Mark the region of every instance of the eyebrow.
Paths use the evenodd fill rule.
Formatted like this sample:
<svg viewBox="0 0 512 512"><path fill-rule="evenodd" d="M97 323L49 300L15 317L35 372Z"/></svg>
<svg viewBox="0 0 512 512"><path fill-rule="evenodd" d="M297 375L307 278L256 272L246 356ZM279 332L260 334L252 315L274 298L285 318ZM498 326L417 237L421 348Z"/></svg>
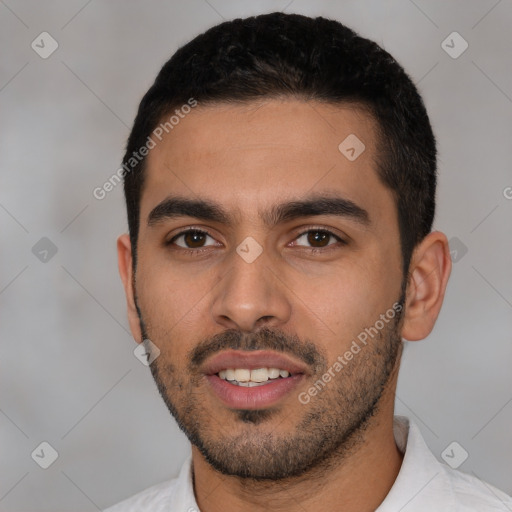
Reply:
<svg viewBox="0 0 512 512"><path fill-rule="evenodd" d="M370 219L368 211L347 198L331 195L320 195L298 200L287 201L272 207L267 211L260 213L264 223L271 227L285 222L304 217L326 215L343 217L365 226L370 225ZM204 221L215 222L229 226L233 224L232 218L222 206L210 200L202 199L194 199L178 196L170 196L157 205L149 214L147 224L152 227L166 220L182 217L192 217Z"/></svg>

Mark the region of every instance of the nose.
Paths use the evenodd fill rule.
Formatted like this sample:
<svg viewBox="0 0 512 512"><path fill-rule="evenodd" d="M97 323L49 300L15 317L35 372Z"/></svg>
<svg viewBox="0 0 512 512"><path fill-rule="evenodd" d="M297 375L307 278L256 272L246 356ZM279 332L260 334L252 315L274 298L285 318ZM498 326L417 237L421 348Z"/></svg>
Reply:
<svg viewBox="0 0 512 512"><path fill-rule="evenodd" d="M248 263L234 251L230 256L229 267L215 288L212 306L212 314L216 322L226 328L233 328L248 332L264 327L277 327L287 322L291 314L291 305L285 284L278 278L278 268L272 268L271 263L264 252L254 261Z"/></svg>

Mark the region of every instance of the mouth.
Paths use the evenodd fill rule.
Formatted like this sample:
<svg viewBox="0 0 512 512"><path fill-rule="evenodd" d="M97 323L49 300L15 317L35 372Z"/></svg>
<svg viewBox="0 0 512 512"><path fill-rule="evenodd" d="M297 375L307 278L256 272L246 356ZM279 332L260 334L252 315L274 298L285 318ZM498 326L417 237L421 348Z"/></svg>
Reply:
<svg viewBox="0 0 512 512"><path fill-rule="evenodd" d="M216 374L219 378L227 381L232 384L245 387L254 387L266 385L279 379L287 378L291 376L290 372L288 370L276 368L267 368L262 368L251 369L241 368L230 368L220 371Z"/></svg>
<svg viewBox="0 0 512 512"><path fill-rule="evenodd" d="M241 409L252 410L266 408L275 405L291 392L306 375L307 369L304 365L282 354L270 351L227 351L215 356L204 366L203 370L211 392L218 399L226 406L232 409Z"/></svg>

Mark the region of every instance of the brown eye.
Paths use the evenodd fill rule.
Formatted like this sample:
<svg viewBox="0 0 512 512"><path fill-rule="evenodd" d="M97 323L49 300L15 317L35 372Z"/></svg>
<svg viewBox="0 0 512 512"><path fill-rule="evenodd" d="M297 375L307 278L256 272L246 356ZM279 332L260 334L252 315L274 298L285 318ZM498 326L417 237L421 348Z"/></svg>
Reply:
<svg viewBox="0 0 512 512"><path fill-rule="evenodd" d="M206 247L205 243L208 238L214 240L208 233L198 230L187 230L180 233L172 238L168 243L168 245L176 244L178 246L185 249L196 249Z"/></svg>
<svg viewBox="0 0 512 512"><path fill-rule="evenodd" d="M309 231L307 238L308 242L313 246L319 247L323 247L327 245L331 236L329 233L320 231Z"/></svg>
<svg viewBox="0 0 512 512"><path fill-rule="evenodd" d="M205 241L206 237L204 233L200 232L187 232L189 233L184 234L184 241L187 246L191 248L193 248L202 247Z"/></svg>
<svg viewBox="0 0 512 512"><path fill-rule="evenodd" d="M333 244L337 242L343 242L340 238L329 231L323 230L314 229L305 232L298 236L296 245L308 245L313 248L323 248Z"/></svg>

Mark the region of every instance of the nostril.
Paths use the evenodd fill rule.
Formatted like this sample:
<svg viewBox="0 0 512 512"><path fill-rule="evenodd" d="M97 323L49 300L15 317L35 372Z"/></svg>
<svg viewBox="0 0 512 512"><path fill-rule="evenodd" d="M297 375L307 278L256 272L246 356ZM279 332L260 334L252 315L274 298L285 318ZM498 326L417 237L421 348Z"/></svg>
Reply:
<svg viewBox="0 0 512 512"><path fill-rule="evenodd" d="M262 323L266 323L270 321L273 317L274 316L268 315L267 316L263 316L258 319L256 323L258 324Z"/></svg>

